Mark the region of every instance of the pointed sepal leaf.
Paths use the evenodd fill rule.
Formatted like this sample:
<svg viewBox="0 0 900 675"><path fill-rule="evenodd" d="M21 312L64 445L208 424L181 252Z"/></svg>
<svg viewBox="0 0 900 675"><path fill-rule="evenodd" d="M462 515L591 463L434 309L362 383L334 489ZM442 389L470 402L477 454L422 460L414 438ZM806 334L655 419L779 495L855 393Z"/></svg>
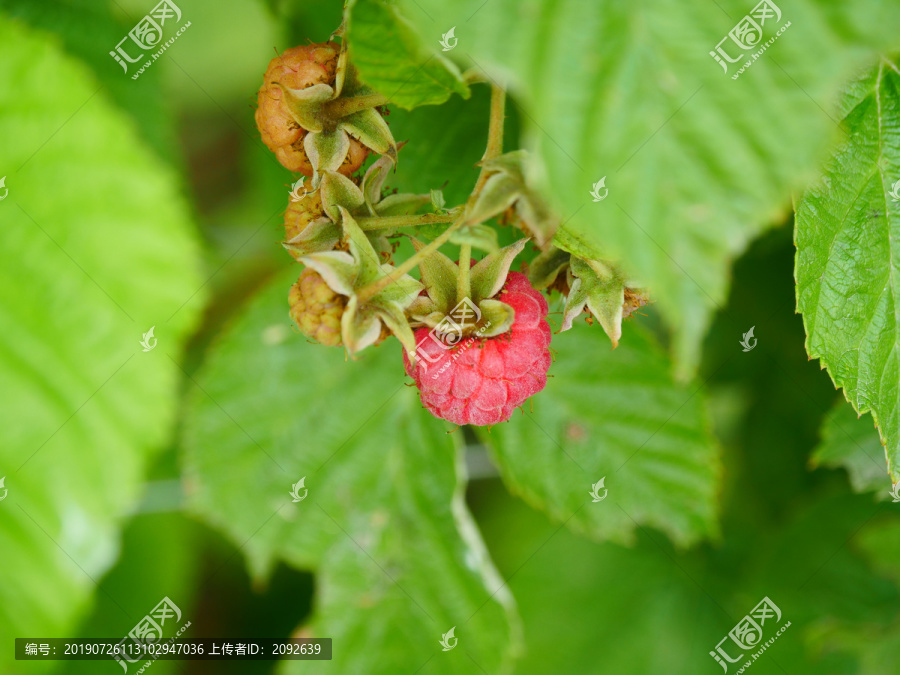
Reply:
<svg viewBox="0 0 900 675"><path fill-rule="evenodd" d="M529 235L533 237L541 248L545 248L552 239L559 224L558 220L554 215L537 189L532 186L540 183L534 175L536 169L525 150L519 150L504 154L481 163L484 169L493 173L486 183L482 192L474 209L472 218L478 218L477 223L500 213L515 204L515 211L519 221L518 225Z"/></svg>
<svg viewBox="0 0 900 675"><path fill-rule="evenodd" d="M496 173L488 178L472 207L467 214L467 223L474 224L481 223L507 210L522 195L521 184L505 173Z"/></svg>
<svg viewBox="0 0 900 675"><path fill-rule="evenodd" d="M371 304L386 303L395 303L405 309L418 297L420 292L424 287L422 283L407 274L398 274L396 269L388 264L382 264L379 276L389 276L392 282L372 298Z"/></svg>
<svg viewBox="0 0 900 675"><path fill-rule="evenodd" d="M511 265L514 259L523 248L528 239L521 239L516 242L489 255L480 261L471 269L470 276L472 299L477 305L484 299L492 297L498 293L505 283Z"/></svg>
<svg viewBox="0 0 900 675"><path fill-rule="evenodd" d="M383 155L369 167L362 180L361 187L370 215L376 215L376 205L381 199L381 195L385 181L394 165L393 159L387 155Z"/></svg>
<svg viewBox="0 0 900 675"><path fill-rule="evenodd" d="M332 290L343 295L351 296L358 276L358 266L351 255L343 251L328 251L308 255L299 259L300 262L318 272Z"/></svg>
<svg viewBox="0 0 900 675"><path fill-rule="evenodd" d="M508 332L511 328L515 318L515 311L509 304L495 299L483 299L479 305L482 314L478 327L478 334L484 338L493 337Z"/></svg>
<svg viewBox="0 0 900 675"><path fill-rule="evenodd" d="M309 132L323 132L323 110L325 103L333 99L335 94L334 89L326 84L318 84L302 89L291 89L284 87L278 83L272 83L281 90L285 98L286 105L296 123Z"/></svg>
<svg viewBox="0 0 900 675"><path fill-rule="evenodd" d="M436 249L418 265L427 292L437 310L445 314L453 307L456 301L456 288L459 269L457 265L445 255ZM425 248L425 244L413 238L412 243L417 252Z"/></svg>
<svg viewBox="0 0 900 675"><path fill-rule="evenodd" d="M538 290L544 290L552 285L569 263L570 253L551 245L549 248L541 253L530 263L528 274L530 283Z"/></svg>
<svg viewBox="0 0 900 675"><path fill-rule="evenodd" d="M350 355L354 355L363 349L375 343L381 335L381 322L375 311L369 306L360 307L358 299L355 295L351 296L341 320L342 332L342 341Z"/></svg>
<svg viewBox="0 0 900 675"><path fill-rule="evenodd" d="M462 245L470 245L476 248L492 253L499 250L499 246L497 232L494 228L484 225L475 225L463 228L452 233L449 240L451 244Z"/></svg>
<svg viewBox="0 0 900 675"><path fill-rule="evenodd" d="M344 131L339 129L334 131L309 132L304 139L304 148L310 162L314 169L313 186L317 186L324 171L336 171L340 168L348 154L350 147L350 139Z"/></svg>
<svg viewBox="0 0 900 675"><path fill-rule="evenodd" d="M341 118L339 128L344 130L362 143L362 144L380 154L386 155L392 159L395 165L397 160L397 146L389 127L380 113L371 107Z"/></svg>
<svg viewBox="0 0 900 675"><path fill-rule="evenodd" d="M327 218L318 218L307 225L299 234L283 243L285 248L302 256L318 252L330 251L341 240L341 229L336 223Z"/></svg>
<svg viewBox="0 0 900 675"><path fill-rule="evenodd" d="M360 287L370 283L383 274L379 255L368 238L347 210L343 207L338 207L341 215L341 225L344 235L344 240L348 243L349 249L358 271L355 286Z"/></svg>
<svg viewBox="0 0 900 675"><path fill-rule="evenodd" d="M337 222L341 220L340 206L349 211L357 209L364 204L364 196L359 187L348 177L333 171L323 171L321 180L320 192L323 208L330 218Z"/></svg>
<svg viewBox="0 0 900 675"><path fill-rule="evenodd" d="M378 305L376 310L381 320L398 340L401 344L407 353L415 353L416 346L414 334L410 327L403 310L398 304L393 303L389 303L384 305Z"/></svg>
<svg viewBox="0 0 900 675"><path fill-rule="evenodd" d="M586 261L573 256L570 263L570 291L566 300L563 323L560 332L570 329L575 318L587 307L591 314L597 319L610 339L615 349L621 336L626 284L620 275L598 261Z"/></svg>

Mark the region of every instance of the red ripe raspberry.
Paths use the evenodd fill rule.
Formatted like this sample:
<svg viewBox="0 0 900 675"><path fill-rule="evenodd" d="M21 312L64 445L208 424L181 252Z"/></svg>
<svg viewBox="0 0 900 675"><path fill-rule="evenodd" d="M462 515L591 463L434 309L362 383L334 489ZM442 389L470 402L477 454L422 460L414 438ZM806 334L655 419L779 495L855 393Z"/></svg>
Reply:
<svg viewBox="0 0 900 675"><path fill-rule="evenodd" d="M468 337L449 349L429 337L430 328L424 327L415 331L415 338L421 354L413 365L404 351L404 361L407 374L413 378L420 391L422 403L435 415L456 424L491 425L508 420L517 406L544 388L551 361L549 349L551 330L546 320L548 305L543 295L533 288L524 273L510 272L505 285L496 298L510 305L516 311L511 331L490 338Z"/></svg>
<svg viewBox="0 0 900 675"><path fill-rule="evenodd" d="M313 176L313 169L307 157L303 144L307 132L295 122L284 101L284 93L275 83L289 89L303 89L319 84L334 85L340 48L337 44L328 42L293 47L271 60L264 76L264 82L258 93L258 106L255 117L263 142L276 156L281 164L290 170L299 172L307 176ZM368 150L362 143L351 137L350 150L339 172L348 176L358 170L368 155Z"/></svg>

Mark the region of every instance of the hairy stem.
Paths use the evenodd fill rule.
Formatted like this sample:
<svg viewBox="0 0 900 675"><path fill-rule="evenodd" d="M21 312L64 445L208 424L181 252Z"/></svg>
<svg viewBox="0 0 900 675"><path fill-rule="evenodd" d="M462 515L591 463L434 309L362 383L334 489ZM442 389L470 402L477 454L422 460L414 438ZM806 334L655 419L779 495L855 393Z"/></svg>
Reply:
<svg viewBox="0 0 900 675"><path fill-rule="evenodd" d="M386 104L390 99L380 94L371 94L362 96L346 98L339 98L325 104L324 109L327 116L334 118L341 118L364 109L371 108Z"/></svg>
<svg viewBox="0 0 900 675"><path fill-rule="evenodd" d="M459 264L459 275L457 281L457 303L461 302L465 298L470 298L471 294L470 279L471 244L463 244L460 249Z"/></svg>
<svg viewBox="0 0 900 675"><path fill-rule="evenodd" d="M356 218L356 221L362 230L366 231L382 229L389 229L403 227L408 227L431 224L450 223L456 219L458 215L450 214L424 214L420 215L410 215L363 217Z"/></svg>
<svg viewBox="0 0 900 675"><path fill-rule="evenodd" d="M481 162L492 159L502 154L505 113L505 91L492 83L491 88L491 98L488 142ZM474 203L474 199L478 196L488 176L483 166L469 203Z"/></svg>

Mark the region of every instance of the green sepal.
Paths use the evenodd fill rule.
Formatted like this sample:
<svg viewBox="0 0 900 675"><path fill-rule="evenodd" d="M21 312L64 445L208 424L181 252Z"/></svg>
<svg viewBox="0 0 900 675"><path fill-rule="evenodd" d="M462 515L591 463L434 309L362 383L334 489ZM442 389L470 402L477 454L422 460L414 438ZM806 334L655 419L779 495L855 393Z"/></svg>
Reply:
<svg viewBox="0 0 900 675"><path fill-rule="evenodd" d="M573 255L586 260L600 260L607 257L599 245L593 242L588 241L565 225L561 225L558 229L553 238L552 243L557 247Z"/></svg>
<svg viewBox="0 0 900 675"><path fill-rule="evenodd" d="M376 205L381 199L381 195L384 183L394 165L394 161L388 155L383 155L369 167L364 176L361 183L361 189L370 215L377 215Z"/></svg>
<svg viewBox="0 0 900 675"><path fill-rule="evenodd" d="M299 234L289 240L282 243L287 250L303 255L331 250L341 240L341 231L337 224L327 218L319 218L309 223Z"/></svg>
<svg viewBox="0 0 900 675"><path fill-rule="evenodd" d="M484 299L491 298L499 292L505 283L511 265L514 259L523 248L528 239L521 239L512 244L488 255L471 268L470 277L472 299L477 305Z"/></svg>
<svg viewBox="0 0 900 675"><path fill-rule="evenodd" d="M355 286L361 287L370 283L382 275L382 264L379 255L366 235L361 229L346 208L339 206L343 234L358 270Z"/></svg>
<svg viewBox="0 0 900 675"><path fill-rule="evenodd" d="M568 264L571 256L568 252L551 245L548 249L540 253L529 265L529 281L536 290L543 290L551 286Z"/></svg>
<svg viewBox="0 0 900 675"><path fill-rule="evenodd" d="M344 251L328 251L310 254L299 259L300 262L318 272L332 290L343 295L351 296L358 277L358 265L352 256Z"/></svg>
<svg viewBox="0 0 900 675"><path fill-rule="evenodd" d="M396 165L398 150L391 131L383 117L373 108L368 108L341 118L337 127L344 130L362 143L362 144L380 154L386 155L392 159Z"/></svg>
<svg viewBox="0 0 900 675"><path fill-rule="evenodd" d="M481 162L479 165L492 172L501 172L506 173L519 182L525 183L525 166L529 159L529 155L527 151L521 149L502 154L498 156Z"/></svg>
<svg viewBox="0 0 900 675"><path fill-rule="evenodd" d="M376 342L381 334L381 321L375 310L369 306L359 307L358 299L354 294L349 300L341 320L342 342L351 356Z"/></svg>
<svg viewBox="0 0 900 675"><path fill-rule="evenodd" d="M436 310L435 302L429 297L419 295L410 305L407 309L407 315L416 323L426 324L430 327L434 327L438 322L431 323L430 316L436 316L443 318L444 314Z"/></svg>
<svg viewBox="0 0 900 675"><path fill-rule="evenodd" d="M395 303L388 303L390 304L376 306L376 312L385 325L400 342L406 351L414 353L416 348L415 339L412 329L411 329L401 306Z"/></svg>
<svg viewBox="0 0 900 675"><path fill-rule="evenodd" d="M497 232L494 228L484 225L474 225L454 231L449 238L450 243L458 245L470 245L479 249L492 253L499 250L499 246Z"/></svg>
<svg viewBox="0 0 900 675"><path fill-rule="evenodd" d="M446 213L446 201L441 189L432 189L430 192L430 197L432 208L435 213Z"/></svg>
<svg viewBox="0 0 900 675"><path fill-rule="evenodd" d="M426 291L434 303L435 309L446 314L455 305L457 280L459 269L456 263L438 250L435 250L426 258L419 263L419 267ZM416 253L425 248L425 244L414 238L410 238Z"/></svg>
<svg viewBox="0 0 900 675"><path fill-rule="evenodd" d="M339 129L334 131L308 132L304 139L304 148L307 156L314 169L312 185L318 187L322 174L326 171L336 171L340 168L348 154L350 147L350 140L346 132Z"/></svg>
<svg viewBox="0 0 900 675"><path fill-rule="evenodd" d="M323 128L322 121L324 117L323 110L325 104L334 98L335 93L333 88L326 84L318 84L301 89L289 89L278 83L272 83L283 92L287 108L298 125L309 132L321 132Z"/></svg>
<svg viewBox="0 0 900 675"><path fill-rule="evenodd" d="M393 252L393 248L387 236L390 231L382 230L375 230L373 231L365 231L366 236L377 255L380 263L389 263Z"/></svg>
<svg viewBox="0 0 900 675"><path fill-rule="evenodd" d="M621 334L626 284L622 276L613 269L598 261L587 261L572 256L569 269L570 283L570 291L566 299L563 321L560 332L571 329L573 320L587 307L590 312L599 322L610 339L614 349L618 344Z"/></svg>
<svg viewBox="0 0 900 675"><path fill-rule="evenodd" d="M348 43L346 39L342 39L341 46L336 69L334 92L333 98L337 98L341 96L345 89L345 85L348 78L348 69L350 68ZM343 22L341 27L343 29Z"/></svg>
<svg viewBox="0 0 900 675"><path fill-rule="evenodd" d="M478 334L484 338L493 337L505 333L511 328L515 318L515 312L513 308L506 303L495 299L483 299L479 305L482 314L478 324Z"/></svg>
<svg viewBox="0 0 900 675"><path fill-rule="evenodd" d="M388 264L381 264L378 277L387 276L391 277L392 282L369 300L371 304L388 303L395 303L405 309L416 299L423 288L422 283L407 274L397 276L395 267Z"/></svg>
<svg viewBox="0 0 900 675"><path fill-rule="evenodd" d="M477 216L480 222L501 213L515 203L515 210L523 229L536 240L537 244L543 249L551 241L558 226L558 222L541 195L533 186L539 181L531 179L529 169L533 167L530 162L528 153L522 149L482 162L483 168L492 174L486 183L482 192L484 204L480 205L476 202ZM478 201L482 201L482 195Z"/></svg>
<svg viewBox="0 0 900 675"><path fill-rule="evenodd" d="M340 207L344 208L349 212L357 209L364 204L364 196L359 187L349 178L341 174L331 171L323 171L320 187L320 195L323 208L330 218L336 222L340 222L341 216Z"/></svg>
<svg viewBox="0 0 900 675"><path fill-rule="evenodd" d="M467 215L467 223L473 224L481 223L505 211L522 196L521 185L506 173L497 173L490 176L485 183L475 202Z"/></svg>

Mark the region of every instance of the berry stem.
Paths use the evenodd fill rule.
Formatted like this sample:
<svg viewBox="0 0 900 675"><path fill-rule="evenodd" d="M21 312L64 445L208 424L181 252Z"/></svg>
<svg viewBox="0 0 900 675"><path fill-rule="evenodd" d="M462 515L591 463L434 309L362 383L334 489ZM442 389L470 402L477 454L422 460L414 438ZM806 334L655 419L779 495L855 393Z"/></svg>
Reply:
<svg viewBox="0 0 900 675"><path fill-rule="evenodd" d="M456 219L457 215L453 214L423 214L421 215L403 215L379 217L359 217L355 220L362 230L366 231L382 229L389 229L403 227L413 227L422 225L444 223L451 223Z"/></svg>
<svg viewBox="0 0 900 675"><path fill-rule="evenodd" d="M388 103L389 99L381 94L372 94L363 96L344 98L339 98L329 102L324 107L324 111L328 116L336 119L344 117L356 112Z"/></svg>
<svg viewBox="0 0 900 675"><path fill-rule="evenodd" d="M492 83L491 88L491 97L488 139L486 149L481 162L492 159L502 154L505 113L505 90ZM469 203L474 203L475 198L479 195L488 177L487 171L482 167Z"/></svg>
<svg viewBox="0 0 900 675"><path fill-rule="evenodd" d="M463 244L460 249L459 262L459 275L457 281L457 303L461 302L466 298L471 298L471 293L470 276L471 244Z"/></svg>

